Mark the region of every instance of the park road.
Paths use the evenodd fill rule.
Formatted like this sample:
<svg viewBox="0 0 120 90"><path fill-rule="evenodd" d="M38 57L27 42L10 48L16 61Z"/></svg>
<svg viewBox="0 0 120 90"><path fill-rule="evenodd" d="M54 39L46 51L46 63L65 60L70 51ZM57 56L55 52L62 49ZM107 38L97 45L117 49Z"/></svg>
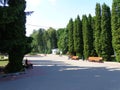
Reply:
<svg viewBox="0 0 120 90"><path fill-rule="evenodd" d="M27 58L32 64L33 62L34 68L32 69L26 70L25 73L19 74L18 73L12 76L0 77L0 90L120 90L120 64L118 63L109 62L99 63L95 63L86 61L78 60L80 61L74 60L68 60L68 57L66 56L52 55L45 55L47 56L42 55L39 55L35 56L26 56L25 59Z"/></svg>

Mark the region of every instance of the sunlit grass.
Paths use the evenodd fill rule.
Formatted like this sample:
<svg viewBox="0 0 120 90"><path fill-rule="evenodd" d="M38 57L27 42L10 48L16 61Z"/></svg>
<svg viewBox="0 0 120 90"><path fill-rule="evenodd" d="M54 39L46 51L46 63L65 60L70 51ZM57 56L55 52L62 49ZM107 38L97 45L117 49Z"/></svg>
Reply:
<svg viewBox="0 0 120 90"><path fill-rule="evenodd" d="M7 65L8 61L0 61L0 66L4 66L3 67Z"/></svg>
<svg viewBox="0 0 120 90"><path fill-rule="evenodd" d="M6 57L2 55L0 55L0 66L3 67L7 65L8 61L8 57Z"/></svg>

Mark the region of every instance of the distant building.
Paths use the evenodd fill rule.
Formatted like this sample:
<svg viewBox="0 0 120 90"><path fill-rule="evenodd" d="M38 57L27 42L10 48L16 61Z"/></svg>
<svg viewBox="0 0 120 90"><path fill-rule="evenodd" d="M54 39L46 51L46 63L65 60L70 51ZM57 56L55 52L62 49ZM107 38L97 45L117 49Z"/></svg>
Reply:
<svg viewBox="0 0 120 90"><path fill-rule="evenodd" d="M59 53L59 49L52 49L52 54L58 54Z"/></svg>

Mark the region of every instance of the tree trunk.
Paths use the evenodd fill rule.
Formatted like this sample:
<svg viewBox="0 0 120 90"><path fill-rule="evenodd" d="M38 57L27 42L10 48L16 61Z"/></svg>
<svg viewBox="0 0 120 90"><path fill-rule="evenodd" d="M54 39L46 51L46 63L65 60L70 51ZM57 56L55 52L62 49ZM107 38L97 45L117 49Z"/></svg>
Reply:
<svg viewBox="0 0 120 90"><path fill-rule="evenodd" d="M24 70L23 64L22 63L24 55L18 52L11 51L9 54L9 62L6 66L5 69L5 73L10 73L19 72Z"/></svg>

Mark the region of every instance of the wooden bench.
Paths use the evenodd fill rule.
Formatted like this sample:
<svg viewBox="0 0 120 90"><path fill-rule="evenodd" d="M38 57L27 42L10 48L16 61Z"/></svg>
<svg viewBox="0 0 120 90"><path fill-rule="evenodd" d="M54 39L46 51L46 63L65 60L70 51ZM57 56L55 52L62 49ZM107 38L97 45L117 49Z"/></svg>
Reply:
<svg viewBox="0 0 120 90"><path fill-rule="evenodd" d="M103 62L103 58L101 57L90 57L89 56L88 61L93 62Z"/></svg>
<svg viewBox="0 0 120 90"><path fill-rule="evenodd" d="M71 59L74 60L79 60L79 57L77 56L72 56Z"/></svg>

